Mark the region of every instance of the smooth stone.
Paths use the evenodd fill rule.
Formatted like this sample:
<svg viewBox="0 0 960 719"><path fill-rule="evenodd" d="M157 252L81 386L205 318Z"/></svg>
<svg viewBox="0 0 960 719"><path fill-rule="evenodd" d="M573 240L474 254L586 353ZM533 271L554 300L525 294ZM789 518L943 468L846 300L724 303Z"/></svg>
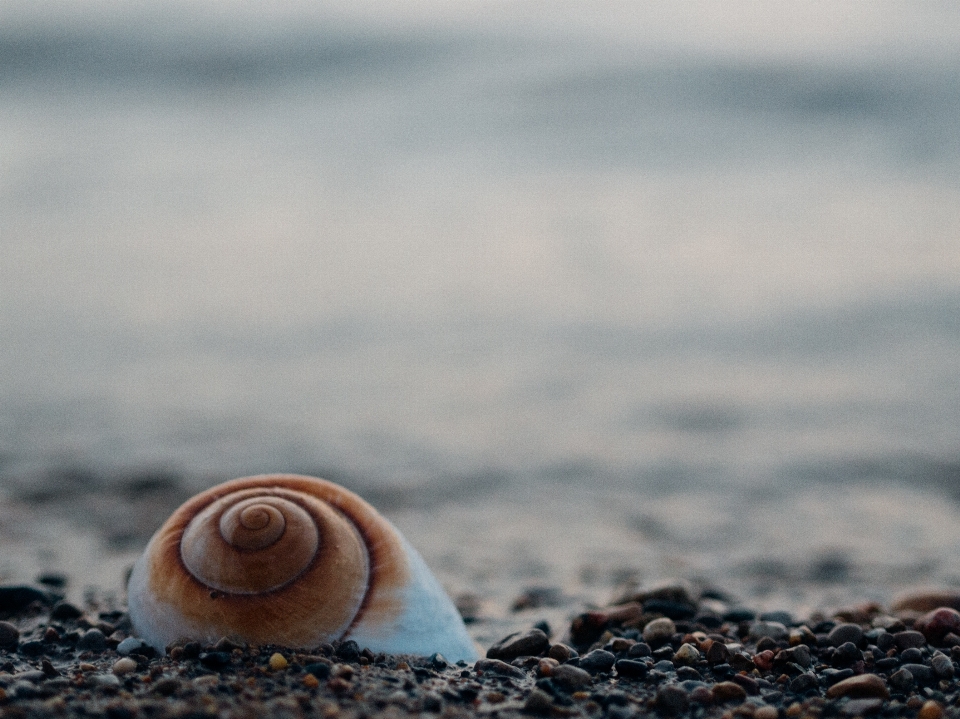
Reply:
<svg viewBox="0 0 960 719"><path fill-rule="evenodd" d="M943 706L939 703L932 700L927 700L922 706L917 715L917 719L942 719L945 714Z"/></svg>
<svg viewBox="0 0 960 719"><path fill-rule="evenodd" d="M914 677L910 671L900 668L889 677L889 685L899 692L905 694L911 691L915 685Z"/></svg>
<svg viewBox="0 0 960 719"><path fill-rule="evenodd" d="M46 647L42 641L38 640L30 640L19 645L19 652L24 655L29 656L40 656L46 649Z"/></svg>
<svg viewBox="0 0 960 719"><path fill-rule="evenodd" d="M601 649L597 649L588 653L580 658L579 667L584 670L592 674L596 674L610 671L617 659L613 653Z"/></svg>
<svg viewBox="0 0 960 719"><path fill-rule="evenodd" d="M908 671L912 674L918 685L929 685L934 683L935 679L934 671L928 666L924 664L914 663L905 663L900 667L904 670Z"/></svg>
<svg viewBox="0 0 960 719"><path fill-rule="evenodd" d="M82 651L103 651L107 646L106 637L103 632L95 628L86 631L80 638L77 644L77 648Z"/></svg>
<svg viewBox="0 0 960 719"><path fill-rule="evenodd" d="M879 698L864 698L851 700L840 709L841 716L851 717L860 717L879 712L883 705L883 699Z"/></svg>
<svg viewBox="0 0 960 719"><path fill-rule="evenodd" d="M939 679L949 679L953 678L955 671L952 661L947 656L940 652L936 652L930 659L930 667Z"/></svg>
<svg viewBox="0 0 960 719"><path fill-rule="evenodd" d="M501 660L495 659L481 659L475 663L474 668L476 671L520 678L527 675L522 669L513 666Z"/></svg>
<svg viewBox="0 0 960 719"><path fill-rule="evenodd" d="M746 700L747 694L746 690L737 683L730 681L723 681L714 685L711 690L711 694L715 703L724 703L732 701L742 702Z"/></svg>
<svg viewBox="0 0 960 719"><path fill-rule="evenodd" d="M546 633L539 629L535 628L525 632L510 634L491 646L486 653L487 659L497 659L508 662L522 656L538 656L550 649L550 640Z"/></svg>
<svg viewBox="0 0 960 719"><path fill-rule="evenodd" d="M143 641L135 637L128 637L119 643L116 649L117 653L122 656L127 656L134 653L141 653L143 649L147 646Z"/></svg>
<svg viewBox="0 0 960 719"><path fill-rule="evenodd" d="M960 634L960 613L956 609L941 607L925 614L916 620L912 628L922 633L929 643L939 645L947 634L951 633Z"/></svg>
<svg viewBox="0 0 960 719"><path fill-rule="evenodd" d="M551 713L553 706L553 698L546 692L536 687L528 696L524 703L523 708L524 713L540 715L547 715Z"/></svg>
<svg viewBox="0 0 960 719"><path fill-rule="evenodd" d="M883 679L875 674L863 674L846 679L835 684L828 689L826 694L828 699L833 699L841 697L860 698L889 698L889 691Z"/></svg>
<svg viewBox="0 0 960 719"><path fill-rule="evenodd" d="M591 681L591 675L585 670L566 664L562 664L554 669L551 678L558 685L574 688L578 688L588 685Z"/></svg>
<svg viewBox="0 0 960 719"><path fill-rule="evenodd" d="M87 674L85 678L86 683L98 687L120 687L120 680L115 674Z"/></svg>
<svg viewBox="0 0 960 719"><path fill-rule="evenodd" d="M761 621L750 624L749 637L755 641L767 637L775 641L779 641L787 639L788 635L788 631L785 625L779 622L770 622Z"/></svg>
<svg viewBox="0 0 960 719"><path fill-rule="evenodd" d="M755 696L760 693L760 686L757 680L745 674L737 674L732 677L732 681L744 688L747 694Z"/></svg>
<svg viewBox="0 0 960 719"><path fill-rule="evenodd" d="M128 674L136 671L137 667L136 661L128 657L122 657L113 664L112 669L113 674L120 676Z"/></svg>
<svg viewBox="0 0 960 719"><path fill-rule="evenodd" d="M833 646L838 647L848 642L858 646L863 637L863 631L859 625L851 623L842 623L835 626L828 634L828 638Z"/></svg>
<svg viewBox="0 0 960 719"><path fill-rule="evenodd" d="M789 687L790 691L796 694L802 694L811 689L818 687L818 681L816 676L812 673L807 672L799 675L791 681Z"/></svg>
<svg viewBox="0 0 960 719"><path fill-rule="evenodd" d="M812 655L809 647L804 644L801 644L781 651L775 659L775 663L785 662L786 663L793 663L805 669L812 665Z"/></svg>
<svg viewBox="0 0 960 719"><path fill-rule="evenodd" d="M61 601L54 606L51 612L51 618L60 621L77 619L83 615L82 610L69 602Z"/></svg>
<svg viewBox="0 0 960 719"><path fill-rule="evenodd" d="M0 621L0 648L6 649L10 649L14 648L18 645L20 636L19 629L11 623L6 621Z"/></svg>
<svg viewBox="0 0 960 719"><path fill-rule="evenodd" d="M913 630L906 630L894 634L894 638L897 647L900 651L910 648L919 648L926 645L926 638L921 632Z"/></svg>
<svg viewBox="0 0 960 719"><path fill-rule="evenodd" d="M550 646L547 653L547 656L556 660L561 663L563 663L576 656L579 654L571 647L565 644L558 643Z"/></svg>
<svg viewBox="0 0 960 719"><path fill-rule="evenodd" d="M675 716L686 711L689 704L689 697L687 692L680 687L674 684L667 684L658 689L655 696L655 704L658 710L667 715Z"/></svg>
<svg viewBox="0 0 960 719"><path fill-rule="evenodd" d="M923 588L903 593L895 598L891 606L894 611L907 611L928 612L941 607L947 607L960 610L960 590L947 588Z"/></svg>
<svg viewBox="0 0 960 719"><path fill-rule="evenodd" d="M644 662L628 659L621 659L615 663L614 667L618 675L627 678L642 678L646 676L649 670L648 665Z"/></svg>
<svg viewBox="0 0 960 719"><path fill-rule="evenodd" d="M701 659L701 655L698 649L690 643L683 643L671 660L678 665L692 665Z"/></svg>
<svg viewBox="0 0 960 719"><path fill-rule="evenodd" d="M29 586L21 585L12 585L8 586L0 586L0 613L7 614L18 614L35 602L45 605L53 605L61 596Z"/></svg>
<svg viewBox="0 0 960 719"><path fill-rule="evenodd" d="M642 635L644 642L652 647L661 645L669 641L676 632L676 626L673 620L665 617L652 620L644 627Z"/></svg>

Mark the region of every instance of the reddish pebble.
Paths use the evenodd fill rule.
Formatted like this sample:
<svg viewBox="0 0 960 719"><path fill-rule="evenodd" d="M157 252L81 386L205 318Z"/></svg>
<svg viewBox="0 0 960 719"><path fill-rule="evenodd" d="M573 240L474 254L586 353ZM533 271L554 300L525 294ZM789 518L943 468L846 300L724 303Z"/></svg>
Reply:
<svg viewBox="0 0 960 719"><path fill-rule="evenodd" d="M774 657L774 652L771 650L766 650L755 655L753 659L755 666L762 672L768 672L772 669Z"/></svg>
<svg viewBox="0 0 960 719"><path fill-rule="evenodd" d="M941 644L945 636L950 633L960 634L960 612L954 609L946 607L940 607L921 616L914 624L914 629L921 632L931 644Z"/></svg>
<svg viewBox="0 0 960 719"><path fill-rule="evenodd" d="M937 702L932 700L927 700L922 706L917 716L917 719L942 719L944 715L943 707Z"/></svg>

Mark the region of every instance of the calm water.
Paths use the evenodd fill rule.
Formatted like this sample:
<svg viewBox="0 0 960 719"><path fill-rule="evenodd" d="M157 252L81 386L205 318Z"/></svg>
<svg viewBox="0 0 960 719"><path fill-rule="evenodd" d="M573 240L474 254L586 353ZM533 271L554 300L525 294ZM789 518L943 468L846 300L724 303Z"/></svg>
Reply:
<svg viewBox="0 0 960 719"><path fill-rule="evenodd" d="M855 590L879 596L907 582L960 580L960 518L952 500L960 494L960 12L946 3L791 3L758 16L750 3L597 6L464 2L410 8L386 3L277 6L266 18L245 6L147 4L137 12L107 3L48 5L44 14L0 2L0 481L5 497L0 527L14 547L0 556L0 574L15 579L41 568L83 567L92 580L108 586L168 509L162 502L119 540L101 545L133 496L111 491L135 475L164 473L183 492L243 473L296 469L338 478L379 501L452 586L502 603L521 586L543 582L598 596L624 574L706 576L762 601L801 606ZM842 558L839 590L817 568ZM78 486L95 497L77 505Z"/></svg>

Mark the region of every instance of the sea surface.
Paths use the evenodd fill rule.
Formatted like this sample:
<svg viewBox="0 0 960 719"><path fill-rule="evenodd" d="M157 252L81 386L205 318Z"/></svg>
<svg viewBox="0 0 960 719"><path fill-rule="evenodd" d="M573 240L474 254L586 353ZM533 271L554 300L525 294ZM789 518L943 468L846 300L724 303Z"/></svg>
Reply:
<svg viewBox="0 0 960 719"><path fill-rule="evenodd" d="M168 512L190 493L227 478L268 471L301 471L338 480L372 500L409 536L454 595L471 594L480 608L475 636L488 640L508 622L532 622L542 608L510 615L507 607L526 589L539 587L557 612L609 599L621 582L679 576L722 587L752 605L807 611L861 598L885 600L905 585L960 582L960 12L949 2L786 2L764 9L751 2L275 2L54 2L33 6L1 0L0 31L0 581L29 581L42 571L65 572L74 598L91 588L121 596L124 570Z"/></svg>

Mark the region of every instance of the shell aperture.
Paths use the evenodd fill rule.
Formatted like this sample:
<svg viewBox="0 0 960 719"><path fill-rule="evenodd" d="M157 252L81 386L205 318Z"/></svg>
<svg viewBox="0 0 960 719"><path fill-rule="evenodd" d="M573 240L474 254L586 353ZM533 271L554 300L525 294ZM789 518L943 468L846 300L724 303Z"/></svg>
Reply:
<svg viewBox="0 0 960 719"><path fill-rule="evenodd" d="M159 650L180 637L212 642L226 635L253 644L273 643L305 648L348 637L377 652L421 654L440 652L452 660L476 658L476 651L454 606L419 555L387 520L358 496L329 481L297 475L264 475L225 482L186 501L158 530L135 565L128 586L128 603L134 631Z"/></svg>

